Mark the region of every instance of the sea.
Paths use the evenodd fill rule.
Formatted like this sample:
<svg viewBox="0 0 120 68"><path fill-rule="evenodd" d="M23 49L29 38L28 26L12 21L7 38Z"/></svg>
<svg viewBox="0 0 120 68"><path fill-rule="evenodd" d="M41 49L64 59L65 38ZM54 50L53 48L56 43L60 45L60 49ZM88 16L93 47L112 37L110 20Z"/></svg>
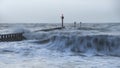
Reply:
<svg viewBox="0 0 120 68"><path fill-rule="evenodd" d="M57 30L45 31L41 31L41 30L54 28L59 27L61 27L61 24L57 23L0 23L0 35L6 34L19 33L23 32L23 36L27 39L25 39L21 41L8 41L0 42L0 68L120 68L120 23L81 23L83 24L77 23L76 25L72 23L66 23L64 24L65 28Z"/></svg>

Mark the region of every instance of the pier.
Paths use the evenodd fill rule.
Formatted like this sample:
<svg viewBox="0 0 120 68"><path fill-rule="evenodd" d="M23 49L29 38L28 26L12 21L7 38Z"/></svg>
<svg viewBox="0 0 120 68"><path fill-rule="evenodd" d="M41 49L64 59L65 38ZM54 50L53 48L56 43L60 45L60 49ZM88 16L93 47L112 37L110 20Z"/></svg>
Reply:
<svg viewBox="0 0 120 68"><path fill-rule="evenodd" d="M61 20L61 27L57 27L53 28L45 29L35 31L33 32L44 31L51 31L56 30L60 30L64 28L65 28L64 23L64 15L62 13Z"/></svg>
<svg viewBox="0 0 120 68"><path fill-rule="evenodd" d="M24 38L23 33L13 33L11 34L1 34L0 37L0 42L15 41L21 41L25 39L25 36Z"/></svg>
<svg viewBox="0 0 120 68"><path fill-rule="evenodd" d="M4 42L15 41L21 41L25 39L25 36L24 38L23 33L13 33L9 34L0 34L0 42ZM33 31L36 32L43 31L47 31L60 30L66 27L55 27L57 28L52 28L39 30Z"/></svg>
<svg viewBox="0 0 120 68"><path fill-rule="evenodd" d="M64 27L58 27L54 28L51 28L38 30L34 31L35 32L44 31L48 31L59 30L66 28Z"/></svg>
<svg viewBox="0 0 120 68"><path fill-rule="evenodd" d="M0 42L4 42L13 41L21 41L25 39L25 36L24 38L23 33L13 33L9 34L0 34ZM53 28L44 29L33 31L36 32L43 31L47 31L60 30L64 28L65 28L64 23L64 15L62 13L61 20L61 27L57 27Z"/></svg>

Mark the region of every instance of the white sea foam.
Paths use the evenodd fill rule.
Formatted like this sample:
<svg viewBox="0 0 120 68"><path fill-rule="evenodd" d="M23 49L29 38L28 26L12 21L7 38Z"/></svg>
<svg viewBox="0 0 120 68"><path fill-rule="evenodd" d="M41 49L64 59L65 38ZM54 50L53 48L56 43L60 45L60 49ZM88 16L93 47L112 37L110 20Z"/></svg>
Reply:
<svg viewBox="0 0 120 68"><path fill-rule="evenodd" d="M119 26L120 24L83 24L81 29L78 25L76 28L74 27L70 24L66 24L66 28L62 30L57 30L45 32L44 31L34 32L34 31L56 26L57 25L47 24L24 24L16 27L12 27L16 25L6 24L9 27L7 28L5 27L5 23L4 26L0 28L6 28L4 29L5 30L1 29L0 32L4 33L4 34L8 32L11 33L24 32L24 37L25 35L26 40L14 42L0 42L0 68L25 68L70 68L115 68L120 68L120 57L119 59L120 53L120 37Z"/></svg>

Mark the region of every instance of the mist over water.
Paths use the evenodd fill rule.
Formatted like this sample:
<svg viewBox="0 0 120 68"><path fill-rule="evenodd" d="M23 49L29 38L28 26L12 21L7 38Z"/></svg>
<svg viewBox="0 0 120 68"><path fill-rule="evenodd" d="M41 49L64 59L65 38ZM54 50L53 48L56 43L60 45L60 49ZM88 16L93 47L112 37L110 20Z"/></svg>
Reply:
<svg viewBox="0 0 120 68"><path fill-rule="evenodd" d="M75 28L73 24L65 24L66 28L61 30L45 31L39 31L39 30L56 27L62 26L59 24L41 24L37 23L33 24L34 23L28 24L22 24L18 23L20 24L0 24L0 30L1 34L6 34L13 33L24 32L24 37L27 39L22 41L6 42L0 42L0 67L9 68L9 67L22 68L40 68L38 67L44 68L48 68L48 66L51 68L71 68L69 67L76 68L74 67L79 68L79 67L86 68L102 68L100 67L107 68L111 68L109 67L115 68L119 68L120 66L119 67L120 62L117 60L120 60L120 41L119 43L120 37L120 24L118 23L113 23L109 24L105 23L100 24L98 23L83 23L80 28L79 22Z"/></svg>

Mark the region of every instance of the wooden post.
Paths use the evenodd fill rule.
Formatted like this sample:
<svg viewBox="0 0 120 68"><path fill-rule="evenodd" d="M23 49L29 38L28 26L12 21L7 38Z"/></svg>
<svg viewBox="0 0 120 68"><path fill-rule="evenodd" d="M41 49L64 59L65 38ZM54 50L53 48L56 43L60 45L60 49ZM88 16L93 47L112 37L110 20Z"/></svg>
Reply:
<svg viewBox="0 0 120 68"><path fill-rule="evenodd" d="M64 18L63 13L61 17L62 23L62 29L64 26Z"/></svg>
<svg viewBox="0 0 120 68"><path fill-rule="evenodd" d="M74 22L74 27L76 27L76 22Z"/></svg>
<svg viewBox="0 0 120 68"><path fill-rule="evenodd" d="M80 29L82 25L82 22L80 22Z"/></svg>
<svg viewBox="0 0 120 68"><path fill-rule="evenodd" d="M15 33L13 34L6 34L0 35L0 42L2 42L7 41L5 42L10 41L20 41L26 38L23 36L23 33Z"/></svg>

